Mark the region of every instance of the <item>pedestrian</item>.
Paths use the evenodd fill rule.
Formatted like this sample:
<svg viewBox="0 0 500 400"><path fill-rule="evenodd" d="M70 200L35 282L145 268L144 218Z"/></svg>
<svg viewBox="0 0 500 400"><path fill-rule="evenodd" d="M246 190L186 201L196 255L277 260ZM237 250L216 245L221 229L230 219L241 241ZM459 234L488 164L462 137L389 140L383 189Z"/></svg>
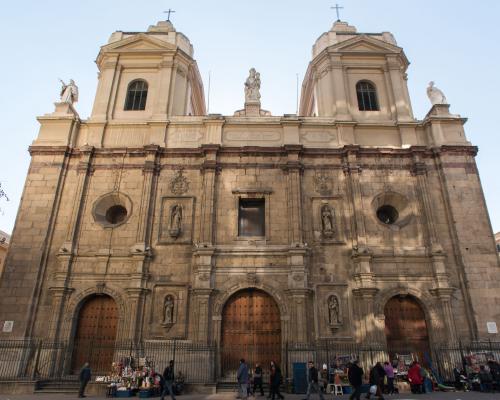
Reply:
<svg viewBox="0 0 500 400"><path fill-rule="evenodd" d="M319 385L318 375L318 371L315 367L313 361L309 361L308 363L307 380L308 385L306 399L309 400L311 393L314 391L318 393L320 400L324 400L324 397Z"/></svg>
<svg viewBox="0 0 500 400"><path fill-rule="evenodd" d="M270 378L270 392L269 396L271 400L275 400L275 396L276 396L280 399L284 399L284 397L280 392L281 378L282 380L281 370L279 366L276 362L272 361L271 362L270 367L271 365Z"/></svg>
<svg viewBox="0 0 500 400"><path fill-rule="evenodd" d="M247 389L248 391L248 382L249 376L247 364L246 364L244 358L240 359L240 364L237 373L238 390L239 394L239 398L243 399L247 399L248 394Z"/></svg>
<svg viewBox="0 0 500 400"><path fill-rule="evenodd" d="M483 364L480 367L479 376L480 386L481 392L488 392L492 391L493 381L492 375L489 370L488 372Z"/></svg>
<svg viewBox="0 0 500 400"><path fill-rule="evenodd" d="M84 393L85 391L86 386L90 380L91 378L91 370L88 362L86 362L81 369L79 375L79 380L80 384L78 397L80 398L84 398L86 397Z"/></svg>
<svg viewBox="0 0 500 400"><path fill-rule="evenodd" d="M364 374L363 369L359 365L359 360L354 360L351 364L348 370L348 379L350 383L354 390L348 400L360 400L362 385L362 378Z"/></svg>
<svg viewBox="0 0 500 400"><path fill-rule="evenodd" d="M174 361L170 360L169 364L165 369L163 373L163 381L164 385L161 397L161 400L164 400L164 397L169 393L172 399L173 400L175 400L174 390L173 388L175 375L174 374Z"/></svg>
<svg viewBox="0 0 500 400"><path fill-rule="evenodd" d="M260 395L264 397L263 382L263 372L262 368L259 363L256 363L255 369L253 377L253 390L254 396L256 392L257 394L257 388L261 389L260 390Z"/></svg>
<svg viewBox="0 0 500 400"><path fill-rule="evenodd" d="M327 393L326 392L328 385L328 371L327 364L323 364L323 367L320 373L320 387L323 393Z"/></svg>
<svg viewBox="0 0 500 400"><path fill-rule="evenodd" d="M377 362L375 366L371 369L370 374L370 381L369 379L370 386L370 390L366 397L368 399L370 399L372 394L376 395L380 400L384 400L383 393L383 387L384 383L385 371L380 362ZM371 387L375 387L375 393L372 393Z"/></svg>
<svg viewBox="0 0 500 400"><path fill-rule="evenodd" d="M408 379L410 383L411 391L412 393L417 394L421 394L422 392L422 388L423 380L421 372L421 368L418 362L414 361L410 367L408 371Z"/></svg>
<svg viewBox="0 0 500 400"><path fill-rule="evenodd" d="M391 364L387 361L384 364L384 370L386 374L387 378L387 393L390 394L395 394L394 381L395 378L394 369Z"/></svg>

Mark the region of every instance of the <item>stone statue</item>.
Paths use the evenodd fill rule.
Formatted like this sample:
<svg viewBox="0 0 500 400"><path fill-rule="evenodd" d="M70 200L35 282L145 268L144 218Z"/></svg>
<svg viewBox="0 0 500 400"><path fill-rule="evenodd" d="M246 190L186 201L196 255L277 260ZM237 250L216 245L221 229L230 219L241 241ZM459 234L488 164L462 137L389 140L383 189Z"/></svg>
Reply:
<svg viewBox="0 0 500 400"><path fill-rule="evenodd" d="M434 86L434 82L432 80L430 83L429 81L429 85L427 88L427 94L432 105L439 104L447 104L447 100L444 94L441 90Z"/></svg>
<svg viewBox="0 0 500 400"><path fill-rule="evenodd" d="M260 86L261 82L260 77L260 73L256 72L255 68L250 68L249 75L245 83L245 102L260 102Z"/></svg>
<svg viewBox="0 0 500 400"><path fill-rule="evenodd" d="M178 204L175 204L171 209L169 232L169 233L171 237L178 237L181 232L182 222L182 206Z"/></svg>
<svg viewBox="0 0 500 400"><path fill-rule="evenodd" d="M332 236L334 232L334 211L326 204L322 206L321 211L322 231L324 236Z"/></svg>
<svg viewBox="0 0 500 400"><path fill-rule="evenodd" d="M60 99L61 103L67 103L72 105L78 101L78 88L73 79L70 79L70 80L69 84L66 84L63 80L59 79L62 84L62 85L60 93Z"/></svg>
<svg viewBox="0 0 500 400"><path fill-rule="evenodd" d="M338 298L334 295L333 295L329 297L328 302L329 320L329 324L339 324L340 322L340 310Z"/></svg>
<svg viewBox="0 0 500 400"><path fill-rule="evenodd" d="M164 317L163 324L172 324L173 322L174 301L172 296L168 295L165 299L164 304Z"/></svg>

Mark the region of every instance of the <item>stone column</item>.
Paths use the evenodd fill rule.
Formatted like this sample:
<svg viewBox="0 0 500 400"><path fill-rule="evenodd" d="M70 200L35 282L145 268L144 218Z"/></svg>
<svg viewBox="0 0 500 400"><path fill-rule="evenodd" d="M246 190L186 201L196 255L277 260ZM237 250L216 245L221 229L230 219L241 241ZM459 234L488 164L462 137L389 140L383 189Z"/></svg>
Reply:
<svg viewBox="0 0 500 400"><path fill-rule="evenodd" d="M345 73L340 54L336 54L331 56L330 62L332 78L333 87L332 88L334 92L335 96L335 101L336 115L335 115L338 120L342 120L349 121L353 119L350 113L348 102L347 95L345 88Z"/></svg>
<svg viewBox="0 0 500 400"><path fill-rule="evenodd" d="M358 164L357 157L357 151L359 150L359 146L346 146L348 149L346 157L345 156L343 167L346 177L353 217L352 219L353 225L353 248L362 248L366 247L366 231L364 221L364 217L360 181L361 168Z"/></svg>
<svg viewBox="0 0 500 400"><path fill-rule="evenodd" d="M374 312L374 297L379 290L371 286L371 288L362 288L354 289L353 292L358 301L359 334L358 339L361 343L375 345L381 341L381 333L377 327Z"/></svg>
<svg viewBox="0 0 500 400"><path fill-rule="evenodd" d="M453 344L458 343L458 337L454 320L451 304L451 297L455 289L453 288L437 288L431 290L431 293L438 299L446 332L445 331L446 336L437 339L447 343L448 344Z"/></svg>
<svg viewBox="0 0 500 400"><path fill-rule="evenodd" d="M292 246L300 246L303 242L302 200L302 188L301 179L303 170L303 166L300 160L300 151L302 150L302 146L296 145L286 145L285 147L288 157L287 163L284 169L287 176L287 205L289 220L289 242Z"/></svg>
<svg viewBox="0 0 500 400"><path fill-rule="evenodd" d="M205 159L202 166L203 184L201 203L201 214L199 219L198 232L198 241L199 243L207 246L212 245L215 233L213 228L215 219L215 200L216 188L217 166L217 152L220 146L216 145L204 145L202 147L205 153Z"/></svg>
<svg viewBox="0 0 500 400"><path fill-rule="evenodd" d="M132 340L135 343L142 339L142 331L144 316L144 302L145 296L149 290L139 287L130 287L125 289L128 295L129 303L129 313L130 318L129 325L128 339Z"/></svg>
<svg viewBox="0 0 500 400"><path fill-rule="evenodd" d="M403 80L403 72L400 64L396 57L398 56L387 56L387 66L389 70L389 75L391 82L393 90L397 116L398 121L409 121L413 120L410 105L407 101L404 86L405 84Z"/></svg>
<svg viewBox="0 0 500 400"><path fill-rule="evenodd" d="M295 323L293 324L295 332L292 333L294 341L300 344L308 342L309 338L309 327L313 326L312 321L308 321L308 316L312 315L308 311L308 301L310 294L310 289L291 289L287 291L293 299L293 306L292 311L294 314Z"/></svg>
<svg viewBox="0 0 500 400"><path fill-rule="evenodd" d="M171 81L172 81L173 69L174 64L171 56L165 56L162 61L159 65L159 72L157 92L158 92L157 100L154 106L153 116L152 119L159 120L167 120L168 101L170 97Z"/></svg>
<svg viewBox="0 0 500 400"><path fill-rule="evenodd" d="M210 317L211 296L214 289L191 289L192 309L191 315L192 319L190 323L191 328L191 332L190 336L195 342L208 344L211 339L210 330L211 327L209 323Z"/></svg>

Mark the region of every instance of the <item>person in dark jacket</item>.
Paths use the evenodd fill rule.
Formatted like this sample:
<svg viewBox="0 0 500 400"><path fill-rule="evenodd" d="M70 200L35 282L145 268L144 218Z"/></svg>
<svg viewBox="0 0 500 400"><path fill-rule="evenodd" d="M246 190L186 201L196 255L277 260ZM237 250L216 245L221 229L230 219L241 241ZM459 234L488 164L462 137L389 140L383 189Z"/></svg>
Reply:
<svg viewBox="0 0 500 400"><path fill-rule="evenodd" d="M89 366L89 363L85 363L80 371L79 376L79 380L80 384L78 397L81 398L87 397L84 394L84 393L86 386L90 380L91 378L91 370Z"/></svg>
<svg viewBox="0 0 500 400"><path fill-rule="evenodd" d="M480 386L481 392L488 392L492 391L493 385L493 381L492 374L487 370L486 369L484 365L481 365L480 368L479 374Z"/></svg>
<svg viewBox="0 0 500 400"><path fill-rule="evenodd" d="M254 396L256 392L257 394L257 387L258 389L259 387L261 396L264 396L263 383L263 370L259 363L256 363L256 365L253 376L253 390Z"/></svg>
<svg viewBox="0 0 500 400"><path fill-rule="evenodd" d="M361 395L362 383L362 378L364 373L363 369L359 365L359 360L354 360L350 366L348 370L348 379L354 390L349 399L352 400L360 400Z"/></svg>
<svg viewBox="0 0 500 400"><path fill-rule="evenodd" d="M380 362L377 362L375 366L371 369L370 374L370 386L376 386L377 388L375 396L377 396L380 400L384 400L383 394L383 390L385 371L383 367ZM366 397L367 399L371 399L371 393L369 392Z"/></svg>
<svg viewBox="0 0 500 400"><path fill-rule="evenodd" d="M282 379L281 371L278 365L273 361L271 361L270 368L270 390L269 397L273 400L275 400L275 396L276 396L281 399L284 399L284 397L280 392L281 379Z"/></svg>
<svg viewBox="0 0 500 400"><path fill-rule="evenodd" d="M237 378L239 394L239 398L243 399L247 399L248 393L248 384L249 376L247 364L246 364L244 359L241 359L239 368L237 372Z"/></svg>
<svg viewBox="0 0 500 400"><path fill-rule="evenodd" d="M324 400L324 397L319 385L318 375L318 371L315 367L313 361L309 361L308 366L307 377L308 387L307 392L306 399L309 400L310 396L313 391L317 392L319 395L320 400Z"/></svg>
<svg viewBox="0 0 500 400"><path fill-rule="evenodd" d="M175 361L171 360L168 365L165 369L163 373L163 384L164 384L162 393L161 398L161 400L164 400L165 395L170 394L172 400L175 400L174 389L173 391L174 377L175 377L174 372L174 362Z"/></svg>

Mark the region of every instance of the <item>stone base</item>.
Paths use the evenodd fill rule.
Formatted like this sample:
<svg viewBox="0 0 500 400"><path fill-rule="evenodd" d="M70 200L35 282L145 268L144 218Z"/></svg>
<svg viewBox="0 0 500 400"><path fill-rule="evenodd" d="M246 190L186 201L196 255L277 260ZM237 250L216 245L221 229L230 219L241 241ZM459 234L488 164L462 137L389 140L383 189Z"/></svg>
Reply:
<svg viewBox="0 0 500 400"><path fill-rule="evenodd" d="M29 394L33 395L34 390L36 381L21 381L17 380L7 381L0 381L0 394Z"/></svg>

